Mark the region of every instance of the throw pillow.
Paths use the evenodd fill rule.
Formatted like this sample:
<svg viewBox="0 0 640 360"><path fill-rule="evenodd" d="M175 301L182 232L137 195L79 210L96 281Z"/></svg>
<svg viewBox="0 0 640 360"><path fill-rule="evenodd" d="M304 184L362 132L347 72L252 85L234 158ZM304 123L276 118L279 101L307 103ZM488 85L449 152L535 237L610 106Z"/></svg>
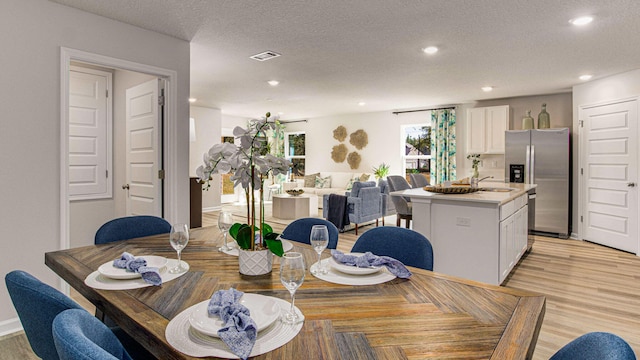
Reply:
<svg viewBox="0 0 640 360"><path fill-rule="evenodd" d="M315 187L315 179L321 174L319 173L314 173L316 174L305 175L304 178L304 187L311 188Z"/></svg>
<svg viewBox="0 0 640 360"><path fill-rule="evenodd" d="M317 176L315 180L315 188L330 188L331 186L331 176L328 176L324 178Z"/></svg>
<svg viewBox="0 0 640 360"><path fill-rule="evenodd" d="M360 181L364 182L369 180L370 176L371 175L367 174L364 173L359 177Z"/></svg>
<svg viewBox="0 0 640 360"><path fill-rule="evenodd" d="M346 190L351 190L353 188L353 184L358 181L360 181L360 177L359 176L355 176L349 180L346 186Z"/></svg>

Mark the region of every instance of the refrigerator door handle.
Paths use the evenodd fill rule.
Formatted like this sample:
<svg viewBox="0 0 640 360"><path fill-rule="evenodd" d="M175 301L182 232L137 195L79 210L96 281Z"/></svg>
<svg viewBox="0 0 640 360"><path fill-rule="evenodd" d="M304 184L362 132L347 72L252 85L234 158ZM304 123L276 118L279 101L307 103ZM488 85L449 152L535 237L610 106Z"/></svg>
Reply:
<svg viewBox="0 0 640 360"><path fill-rule="evenodd" d="M530 179L529 183L532 184L534 184L535 180L535 145L531 145L531 151L530 164L531 164L530 171L530 175L529 179Z"/></svg>
<svg viewBox="0 0 640 360"><path fill-rule="evenodd" d="M525 168L525 183L531 183L530 174L530 170L531 146L526 144Z"/></svg>

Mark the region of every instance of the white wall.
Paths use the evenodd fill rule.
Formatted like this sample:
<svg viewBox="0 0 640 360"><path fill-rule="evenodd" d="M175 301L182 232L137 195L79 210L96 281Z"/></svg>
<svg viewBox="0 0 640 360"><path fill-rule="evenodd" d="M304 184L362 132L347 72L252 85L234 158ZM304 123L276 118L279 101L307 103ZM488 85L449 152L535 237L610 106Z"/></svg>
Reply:
<svg viewBox="0 0 640 360"><path fill-rule="evenodd" d="M196 141L190 143L190 163L189 170L190 176L196 177L195 170L202 164L203 154L207 152L211 146L220 142L221 138L221 133L222 115L219 109L191 106L190 109L190 117L194 118L196 130ZM215 175L210 187L208 191L203 191L203 199L202 203L203 209L220 208L220 175Z"/></svg>
<svg viewBox="0 0 640 360"><path fill-rule="evenodd" d="M322 171L363 173L371 173L373 167L377 167L383 162L390 165L389 175L402 175L402 158L401 125L423 123L430 122L430 112L419 112L394 115L389 111L323 117L308 119L308 122L292 123L286 125L285 131L306 131L306 167L305 172L309 174ZM332 146L340 145L339 141L333 138L333 130L341 125L345 126L348 135L357 130L362 129L368 133L368 145L359 151L349 143L349 135L342 143L346 145L350 152L357 151L362 159L359 168L352 170L346 160L342 163L336 163L331 158Z"/></svg>
<svg viewBox="0 0 640 360"><path fill-rule="evenodd" d="M640 96L640 69L620 74L601 79L595 80L582 84L573 87L573 131L575 135L573 145L574 156L573 173L578 175L579 163L579 129L579 121L578 116L580 106L601 103L613 100L622 99L631 97ZM578 190L579 177L574 175L574 184L573 217L573 232L577 234L578 238L582 238L578 224L579 215Z"/></svg>
<svg viewBox="0 0 640 360"><path fill-rule="evenodd" d="M177 72L178 117L187 120L178 126L177 148L169 150L177 154L180 179L176 208L188 221L188 137L189 43L67 7L44 0L2 0L0 4L0 42L4 48L0 60L3 70L0 92L1 125L0 136L0 205L0 227L4 229L13 228L16 232L6 232L0 246L0 273L5 274L14 269L23 269L53 286L59 285L58 277L44 265L44 253L60 249L60 212L62 207L59 200L60 178L60 70L61 46L172 70ZM15 312L3 282L0 292L0 334L14 330L18 324Z"/></svg>

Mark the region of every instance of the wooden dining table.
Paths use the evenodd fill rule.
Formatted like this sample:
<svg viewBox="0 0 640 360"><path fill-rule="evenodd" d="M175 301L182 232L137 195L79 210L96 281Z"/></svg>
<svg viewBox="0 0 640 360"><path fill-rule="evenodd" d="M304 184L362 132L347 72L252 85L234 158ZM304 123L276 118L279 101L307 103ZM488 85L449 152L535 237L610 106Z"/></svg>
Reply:
<svg viewBox="0 0 640 360"><path fill-rule="evenodd" d="M277 349L256 357L260 359L423 359L427 358L466 359L528 359L532 357L545 311L545 297L538 294L485 284L410 267L413 274L409 279L395 279L382 284L361 286L334 284L314 277L308 270L304 282L297 292L295 304L306 317L302 328L294 339ZM125 251L135 255L157 255L175 259L176 254L169 244L169 234L45 253L45 264L119 325L159 359L195 359L174 349L167 341L164 333L171 319L189 307L210 298L215 291L232 287L242 291L275 297L289 301L290 296L278 277L279 261L275 259L272 273L262 277L246 277L238 272L238 258L218 251L214 242L219 240L220 233L216 227L192 229L189 243L182 253L182 259L191 266L187 273L162 285L129 290L98 290L85 285L84 280L101 265L118 257ZM304 254L307 268L316 261L317 255L308 244L294 243L294 250ZM330 256L327 249L323 257Z"/></svg>

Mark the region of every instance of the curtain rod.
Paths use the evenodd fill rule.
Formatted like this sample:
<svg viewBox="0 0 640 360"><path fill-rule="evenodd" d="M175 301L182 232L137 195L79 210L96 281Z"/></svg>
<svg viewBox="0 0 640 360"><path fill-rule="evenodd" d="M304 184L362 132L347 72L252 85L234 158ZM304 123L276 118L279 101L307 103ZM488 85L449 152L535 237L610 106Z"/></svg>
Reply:
<svg viewBox="0 0 640 360"><path fill-rule="evenodd" d="M302 120L280 120L280 123L286 124L287 123L291 123L304 122L308 122L307 118Z"/></svg>
<svg viewBox="0 0 640 360"><path fill-rule="evenodd" d="M412 110L400 111L395 111L391 113L395 115L396 115L404 113L421 112L426 111L445 110L448 110L455 109L455 106L452 106L448 107L433 108L425 109Z"/></svg>

